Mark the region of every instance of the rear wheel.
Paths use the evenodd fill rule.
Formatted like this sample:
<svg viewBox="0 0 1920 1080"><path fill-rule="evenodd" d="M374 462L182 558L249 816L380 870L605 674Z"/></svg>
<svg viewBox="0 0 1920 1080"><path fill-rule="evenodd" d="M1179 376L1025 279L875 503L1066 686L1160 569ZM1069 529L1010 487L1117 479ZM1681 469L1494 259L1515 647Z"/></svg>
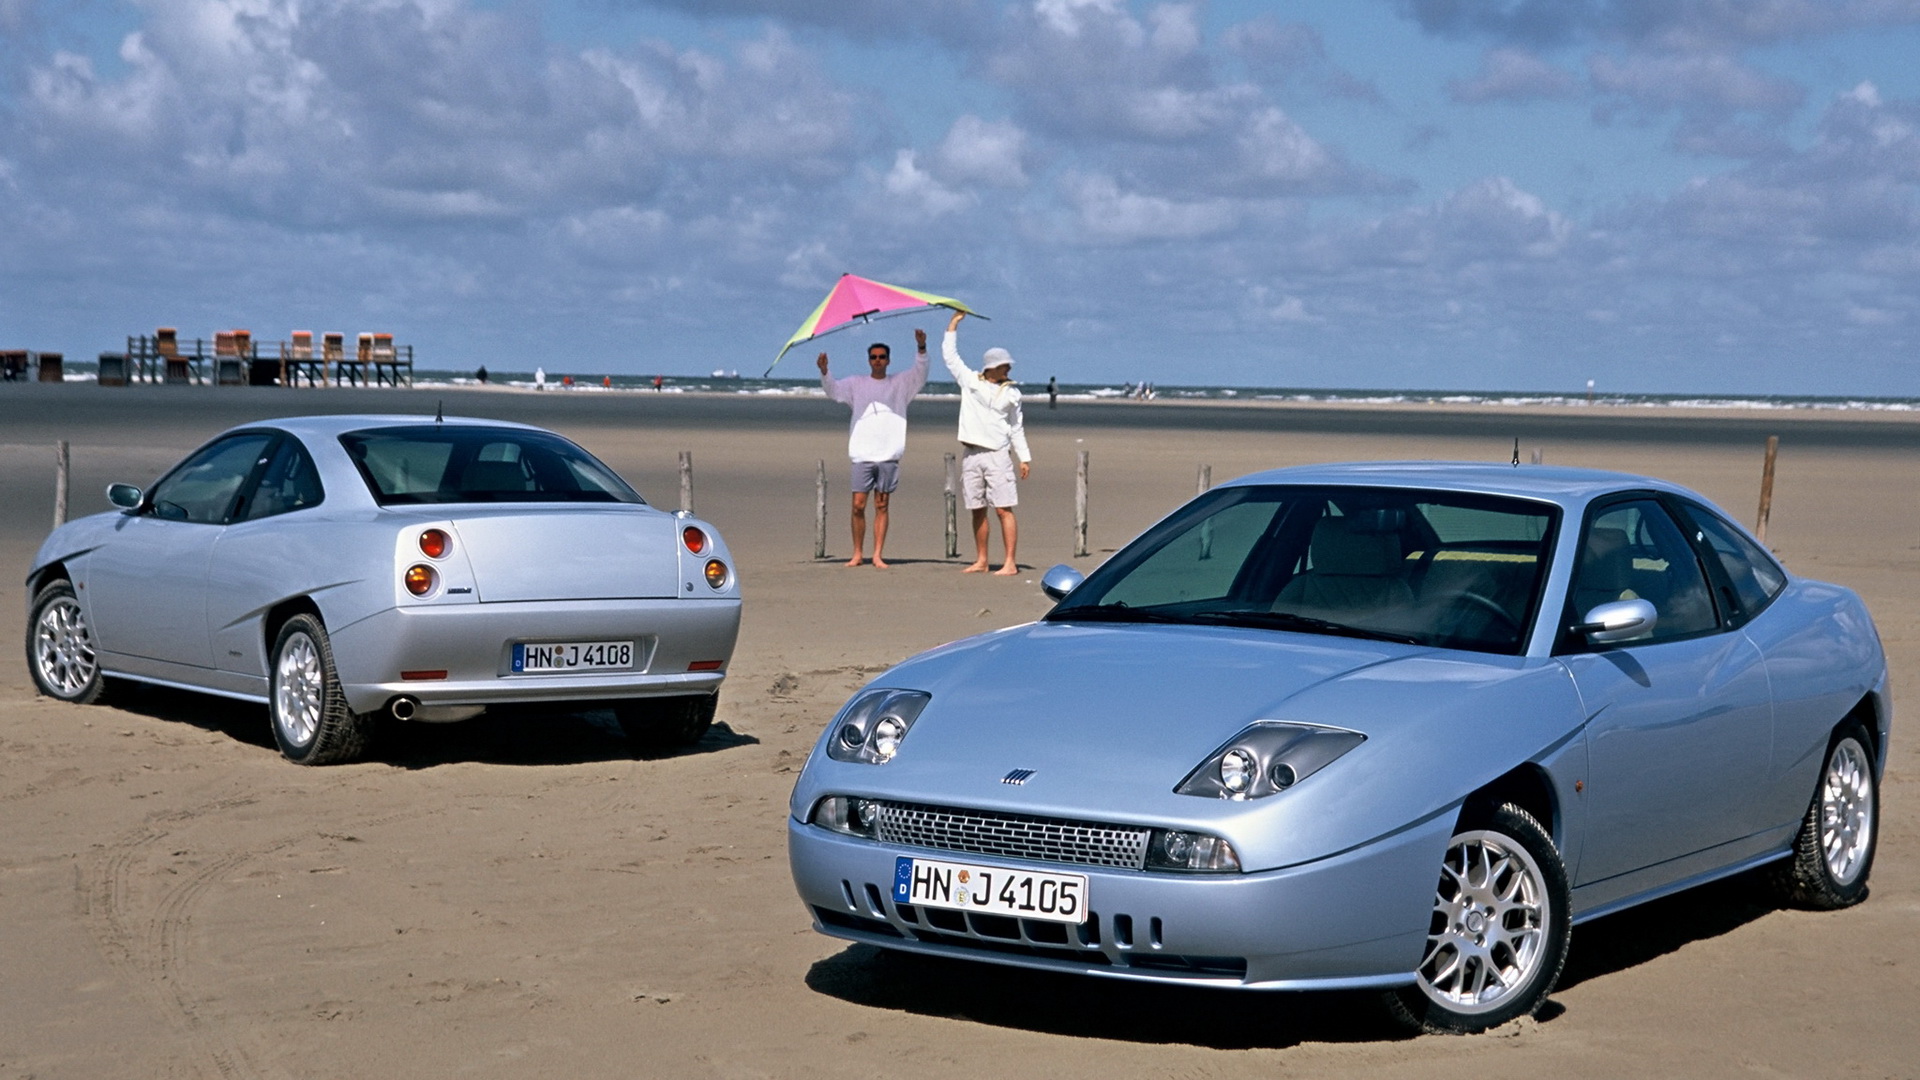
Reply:
<svg viewBox="0 0 1920 1080"><path fill-rule="evenodd" d="M1551 838L1533 817L1512 803L1494 809L1475 828L1463 828L1449 840L1431 912L1427 944L1413 985L1388 993L1388 1010L1403 1024L1430 1033L1470 1033L1484 1031L1538 1010L1557 981L1565 961L1570 934L1570 896L1565 870Z"/></svg>
<svg viewBox="0 0 1920 1080"><path fill-rule="evenodd" d="M91 626L70 582L62 579L49 583L36 594L30 611L26 645L27 666L40 693L75 704L91 704L100 698L105 687Z"/></svg>
<svg viewBox="0 0 1920 1080"><path fill-rule="evenodd" d="M617 704L614 709L617 720L631 743L640 749L668 749L693 745L707 733L713 721L717 706L717 693L684 697L637 699Z"/></svg>
<svg viewBox="0 0 1920 1080"><path fill-rule="evenodd" d="M288 619L277 634L272 654L270 710L275 741L284 756L297 764L316 765L352 761L364 751L373 717L352 712L343 695L335 669L327 632L318 617L301 613Z"/></svg>
<svg viewBox="0 0 1920 1080"><path fill-rule="evenodd" d="M1867 883L1876 847L1879 804L1869 740L1864 730L1852 726L1834 740L1823 765L1820 782L1793 843L1792 857L1777 866L1775 884L1790 904L1814 910L1833 910L1857 904L1867 896Z"/></svg>

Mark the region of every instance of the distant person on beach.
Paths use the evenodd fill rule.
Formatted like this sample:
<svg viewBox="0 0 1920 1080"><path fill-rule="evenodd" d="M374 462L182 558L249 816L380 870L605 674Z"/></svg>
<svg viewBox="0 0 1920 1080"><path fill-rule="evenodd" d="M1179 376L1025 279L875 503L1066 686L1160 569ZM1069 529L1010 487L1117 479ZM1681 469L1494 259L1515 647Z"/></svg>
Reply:
<svg viewBox="0 0 1920 1080"><path fill-rule="evenodd" d="M537 367L534 376L534 382L536 390L544 390L546 387L546 374L543 367Z"/></svg>
<svg viewBox="0 0 1920 1080"><path fill-rule="evenodd" d="M969 573L988 571L989 522L986 509L991 505L1000 522L1006 559L996 575L1009 576L1019 573L1016 558L1017 524L1013 508L1017 503L1016 474L1023 481L1030 473L1031 454L1025 436L1020 392L1009 379L1013 359L1005 348L988 348L982 357L983 370L977 374L966 366L957 349L957 329L965 313L954 312L943 341L943 360L962 391L957 435L963 446L962 482L965 505L971 510L977 558L962 571Z"/></svg>
<svg viewBox="0 0 1920 1080"><path fill-rule="evenodd" d="M475 373L476 380L483 386L487 384L488 380L488 372L486 367L482 364Z"/></svg>
<svg viewBox="0 0 1920 1080"><path fill-rule="evenodd" d="M1049 410L1057 409L1057 397L1058 393L1057 378L1050 376L1047 387Z"/></svg>
<svg viewBox="0 0 1920 1080"><path fill-rule="evenodd" d="M662 375L657 374L653 377L652 386L656 393L662 391L664 379Z"/></svg>
<svg viewBox="0 0 1920 1080"><path fill-rule="evenodd" d="M850 462L852 558L845 565L862 566L868 498L874 505L872 565L883 570L888 566L881 554L888 531L890 497L898 485L899 462L905 451L908 403L924 388L929 372L925 330L916 329L917 362L908 371L889 376L890 347L881 342L868 346L869 372L836 380L830 376L828 353L820 352L817 363L828 399L848 405L851 413L848 447Z"/></svg>

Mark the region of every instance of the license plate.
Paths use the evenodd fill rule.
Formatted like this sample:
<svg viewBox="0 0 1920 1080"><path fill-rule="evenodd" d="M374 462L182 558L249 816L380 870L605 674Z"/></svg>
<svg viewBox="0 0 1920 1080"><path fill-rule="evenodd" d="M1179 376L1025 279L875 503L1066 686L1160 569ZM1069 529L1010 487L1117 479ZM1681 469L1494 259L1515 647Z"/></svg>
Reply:
<svg viewBox="0 0 1920 1080"><path fill-rule="evenodd" d="M1087 920L1087 878L1083 875L1013 870L1004 868L897 856L893 898L898 903L1076 924Z"/></svg>
<svg viewBox="0 0 1920 1080"><path fill-rule="evenodd" d="M518 643L512 647L512 669L513 673L540 673L633 668L636 643L632 641L601 641L597 642L549 643L542 644Z"/></svg>

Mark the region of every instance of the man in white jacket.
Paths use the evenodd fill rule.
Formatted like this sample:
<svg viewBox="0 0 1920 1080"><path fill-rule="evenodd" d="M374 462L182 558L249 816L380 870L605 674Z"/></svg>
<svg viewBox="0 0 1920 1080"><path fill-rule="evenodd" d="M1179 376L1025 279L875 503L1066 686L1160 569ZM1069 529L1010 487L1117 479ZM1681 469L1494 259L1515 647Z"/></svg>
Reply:
<svg viewBox="0 0 1920 1080"><path fill-rule="evenodd" d="M1017 525L1013 509L1017 502L1016 476L1023 481L1030 473L1031 454L1025 437L1020 392L1008 379L1013 359L1004 348L989 348L982 356L983 371L975 373L965 365L957 350L957 328L965 314L955 311L943 339L943 360L961 390L958 436L963 445L962 484L965 502L972 514L977 557L963 572L988 571L989 522L986 508L991 505L999 519L1005 547L1005 562L994 574L1007 576L1019 573L1016 557Z"/></svg>
<svg viewBox="0 0 1920 1080"><path fill-rule="evenodd" d="M907 404L925 385L929 370L925 330L915 329L917 356L914 366L906 372L889 376L890 348L882 342L868 346L869 373L834 380L829 374L828 353L819 353L818 366L827 398L850 406L849 456L851 463L851 527L853 554L846 566L862 566L867 506L870 494L875 507L873 567L888 568L881 554L888 531L890 494L897 488L899 462L905 450Z"/></svg>

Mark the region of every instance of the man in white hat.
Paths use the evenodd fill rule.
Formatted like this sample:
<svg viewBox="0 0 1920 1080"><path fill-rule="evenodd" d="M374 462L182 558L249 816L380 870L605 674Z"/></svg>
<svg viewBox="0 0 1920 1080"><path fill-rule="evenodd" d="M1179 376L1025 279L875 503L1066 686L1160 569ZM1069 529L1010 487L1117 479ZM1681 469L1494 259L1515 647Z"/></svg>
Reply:
<svg viewBox="0 0 1920 1080"><path fill-rule="evenodd" d="M958 434L964 450L961 471L964 501L972 516L977 559L962 572L988 571L989 522L986 509L991 505L1000 520L1006 558L996 575L1014 575L1019 572L1016 556L1017 526L1013 509L1017 502L1016 476L1023 481L1030 473L1031 454L1024 433L1020 392L1009 379L1013 358L1004 348L990 348L982 355L983 370L977 374L966 366L957 350L957 329L965 313L954 312L942 344L943 360L961 390Z"/></svg>

